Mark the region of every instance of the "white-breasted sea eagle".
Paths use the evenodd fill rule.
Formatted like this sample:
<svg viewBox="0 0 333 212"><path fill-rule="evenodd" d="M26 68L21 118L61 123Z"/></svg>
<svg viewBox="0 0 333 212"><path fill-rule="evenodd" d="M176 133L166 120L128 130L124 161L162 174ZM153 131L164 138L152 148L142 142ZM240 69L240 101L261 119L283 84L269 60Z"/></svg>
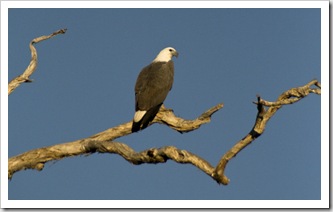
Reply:
<svg viewBox="0 0 333 212"><path fill-rule="evenodd" d="M153 120L167 96L172 87L174 75L174 64L172 60L172 56L178 57L178 53L175 49L171 47L167 47L162 50L150 64L142 69L138 76L135 86L135 114L133 120L132 128L132 132L136 132L143 129L147 127L149 123Z"/></svg>

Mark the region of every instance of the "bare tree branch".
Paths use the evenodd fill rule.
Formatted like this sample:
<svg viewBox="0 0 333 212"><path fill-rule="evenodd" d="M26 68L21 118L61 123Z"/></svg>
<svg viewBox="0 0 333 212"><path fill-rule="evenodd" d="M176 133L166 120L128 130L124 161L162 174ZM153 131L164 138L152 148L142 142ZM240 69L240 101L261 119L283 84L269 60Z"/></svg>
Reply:
<svg viewBox="0 0 333 212"><path fill-rule="evenodd" d="M45 40L49 39L56 35L65 33L67 29L61 29L47 36L42 36L34 39L30 42L29 46L31 53L31 60L28 66L24 72L20 75L15 78L9 83L8 88L8 95L9 95L21 84L25 82L32 82L31 78L30 80L29 78L35 70L37 66L38 59L37 58L37 52L33 44L38 43Z"/></svg>
<svg viewBox="0 0 333 212"><path fill-rule="evenodd" d="M309 94L310 93L321 94L321 87L320 83L316 80L312 80L307 84L301 87L291 89L287 91L280 95L280 99L275 102L271 102L263 100L262 100L259 102L265 106L279 106L288 104L292 104L298 101ZM314 85L318 87L319 88L312 89L311 86Z"/></svg>
<svg viewBox="0 0 333 212"><path fill-rule="evenodd" d="M150 163L157 163L166 162L169 158L180 163L191 163L206 172L214 168L210 164L199 157L185 150L179 150L174 147L165 147L157 149L154 148L137 153L125 143L113 142L114 139L131 134L132 122L128 122L106 130L86 138L70 142L32 150L16 156L9 158L8 165L8 178L11 179L14 173L21 170L30 169L42 170L46 162L54 160L59 160L68 157L98 152L103 153L112 153L121 155L125 159L133 164ZM195 120L185 120L175 116L171 109L166 109L163 105L152 123L158 123L165 124L178 131L179 132L187 132L198 128L203 124L210 122L211 115L223 107L223 104L219 104L205 112Z"/></svg>
<svg viewBox="0 0 333 212"><path fill-rule="evenodd" d="M228 151L222 157L215 168L208 162L202 158L188 151L178 149L172 146L167 146L159 148L151 148L140 152L136 152L126 144L114 141L116 139L131 134L132 122L128 122L106 130L86 138L74 141L36 149L29 151L8 159L8 178L11 179L15 173L21 170L30 169L42 170L45 163L55 160L60 160L67 157L97 153L104 153L117 154L121 156L130 163L137 165L144 163L164 163L170 159L178 163L187 163L195 166L214 179L217 183L225 185L229 184L229 180L224 174L227 163L243 149L263 133L269 120L282 106L295 103L312 93L321 95L321 85L317 80L313 80L303 86L289 89L281 94L275 102L264 101L260 96L257 96L257 107L258 111L253 128L250 131L244 138L240 140ZM197 118L193 120L186 120L176 116L171 109L166 109L163 104L154 120L150 124L158 123L166 125L180 133L189 132L197 129L203 124L209 123L212 115L223 107L222 103L207 110ZM31 62L23 74L12 80L9 84L8 95L23 82L32 82L29 78L35 70L37 66L37 52L33 45L34 44L52 37L56 35L66 33L66 28L55 32L47 36L42 36L31 41L30 46L32 57ZM316 86L316 88L311 88L311 86Z"/></svg>
<svg viewBox="0 0 333 212"><path fill-rule="evenodd" d="M228 162L234 157L243 149L251 143L263 133L269 120L283 105L287 104L291 104L305 97L311 93L321 94L321 85L317 80L313 80L303 86L295 88L292 88L282 93L278 98L276 102L270 102L263 100L259 95L257 98L257 107L258 111L254 125L250 132L242 139L239 141L228 151L223 156L220 160L212 176L217 182L226 185L229 183L229 180L224 174L225 169ZM318 89L313 89L309 87L313 85L317 85ZM269 106L267 110L264 106ZM292 99L295 97L296 100Z"/></svg>
<svg viewBox="0 0 333 212"><path fill-rule="evenodd" d="M185 120L181 118L175 116L172 110L170 109L166 109L162 104L160 111L164 112L162 113L158 113L153 122L157 122L165 124L173 129L174 129L181 133L188 132L198 129L201 125L210 122L210 119L213 114L223 107L223 106L222 102L206 111L197 118L194 120Z"/></svg>

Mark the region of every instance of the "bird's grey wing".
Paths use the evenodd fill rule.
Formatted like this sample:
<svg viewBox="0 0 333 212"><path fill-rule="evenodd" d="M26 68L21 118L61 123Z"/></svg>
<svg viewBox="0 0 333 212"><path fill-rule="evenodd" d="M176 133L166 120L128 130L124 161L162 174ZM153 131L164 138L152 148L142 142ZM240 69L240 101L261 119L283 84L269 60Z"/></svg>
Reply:
<svg viewBox="0 0 333 212"><path fill-rule="evenodd" d="M136 102L136 110L147 110L158 105L162 104L172 86L173 82L173 77L174 73L173 68L173 62L171 61L167 63L153 63L143 69L139 74L135 88Z"/></svg>

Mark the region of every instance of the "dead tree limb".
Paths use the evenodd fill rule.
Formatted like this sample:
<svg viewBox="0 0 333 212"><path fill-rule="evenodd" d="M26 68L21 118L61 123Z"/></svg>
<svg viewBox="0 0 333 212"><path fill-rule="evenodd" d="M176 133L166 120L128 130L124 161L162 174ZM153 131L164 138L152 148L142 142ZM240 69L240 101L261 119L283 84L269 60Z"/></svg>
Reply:
<svg viewBox="0 0 333 212"><path fill-rule="evenodd" d="M215 167L202 158L188 151L178 149L172 146L167 146L159 148L151 148L140 152L136 152L130 147L124 143L113 141L116 139L131 134L132 122L128 122L96 134L86 138L66 143L58 144L52 146L35 149L13 157L9 158L8 163L8 178L11 179L15 173L21 170L30 169L42 170L47 162L74 156L92 154L97 152L102 153L117 154L121 156L130 163L137 165L144 163L164 163L170 159L178 163L188 163L195 166L214 179L217 183L227 185L230 181L224 174L227 163L243 149L263 133L269 120L282 106L295 103L312 93L321 95L321 85L317 80L313 80L303 86L289 89L281 94L275 102L264 101L259 95L256 102L258 111L253 128L250 131L244 138L240 140L228 151L223 156ZM203 124L210 122L211 116L223 107L223 104L218 104L205 112L197 118L193 120L186 120L174 115L173 111L162 106L160 110L151 124L158 123L166 125L175 130L182 133L198 129ZM65 33L66 29L55 32L48 36L43 36L35 39L30 42L30 46L32 57L31 62L23 74L12 80L9 84L8 95L22 83L31 81L29 78L36 68L37 64L37 53L33 44L50 38L56 35ZM310 86L316 86L314 89Z"/></svg>
<svg viewBox="0 0 333 212"><path fill-rule="evenodd" d="M149 163L160 163L170 159L180 163L190 163L207 172L207 167L213 168L210 164L197 156L185 150L179 150L174 147L165 147L158 149L153 148L136 154L136 152L126 144L118 142L114 142L115 139L121 137L131 134L132 121L114 127L86 138L70 142L32 150L16 156L9 158L8 165L8 178L11 179L14 173L21 170L30 169L42 170L45 163L54 160L59 160L68 157L89 154L97 152L104 153L110 153L119 154L128 161L134 164ZM195 120L186 120L175 116L171 109L166 109L163 105L152 124L157 123L164 124L180 132L188 132L192 130L197 129L203 124L210 122L211 116L217 111L223 107L223 104L218 104L205 112Z"/></svg>
<svg viewBox="0 0 333 212"><path fill-rule="evenodd" d="M224 174L225 169L228 162L253 141L261 135L262 135L266 127L266 125L269 120L283 105L295 103L310 94L310 93L321 94L321 85L317 80L313 80L303 86L295 88L292 88L282 93L275 102L269 102L264 100L259 96L257 96L257 103L256 101L258 111L254 125L250 132L242 139L235 144L230 150L226 152L220 160L213 173L212 176L217 182L226 185L229 183L229 180ZM317 88L311 88L314 84ZM266 105L269 108L265 108Z"/></svg>
<svg viewBox="0 0 333 212"><path fill-rule="evenodd" d="M56 35L65 33L67 29L61 29L47 36L42 36L34 39L29 43L29 47L31 52L31 60L28 66L24 72L23 73L12 80L10 82L8 86L8 95L9 95L21 84L27 82L31 82L33 81L29 78L33 73L36 69L38 61L37 52L35 46L34 48L34 44L51 38Z"/></svg>

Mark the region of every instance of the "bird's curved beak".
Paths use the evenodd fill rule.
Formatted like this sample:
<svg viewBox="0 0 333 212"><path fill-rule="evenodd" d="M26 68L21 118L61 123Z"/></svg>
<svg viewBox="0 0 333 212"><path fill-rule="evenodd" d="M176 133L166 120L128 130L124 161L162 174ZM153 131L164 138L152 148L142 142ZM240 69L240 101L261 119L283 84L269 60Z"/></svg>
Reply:
<svg viewBox="0 0 333 212"><path fill-rule="evenodd" d="M174 53L173 51L173 56L177 57L177 59L179 54L176 50Z"/></svg>

